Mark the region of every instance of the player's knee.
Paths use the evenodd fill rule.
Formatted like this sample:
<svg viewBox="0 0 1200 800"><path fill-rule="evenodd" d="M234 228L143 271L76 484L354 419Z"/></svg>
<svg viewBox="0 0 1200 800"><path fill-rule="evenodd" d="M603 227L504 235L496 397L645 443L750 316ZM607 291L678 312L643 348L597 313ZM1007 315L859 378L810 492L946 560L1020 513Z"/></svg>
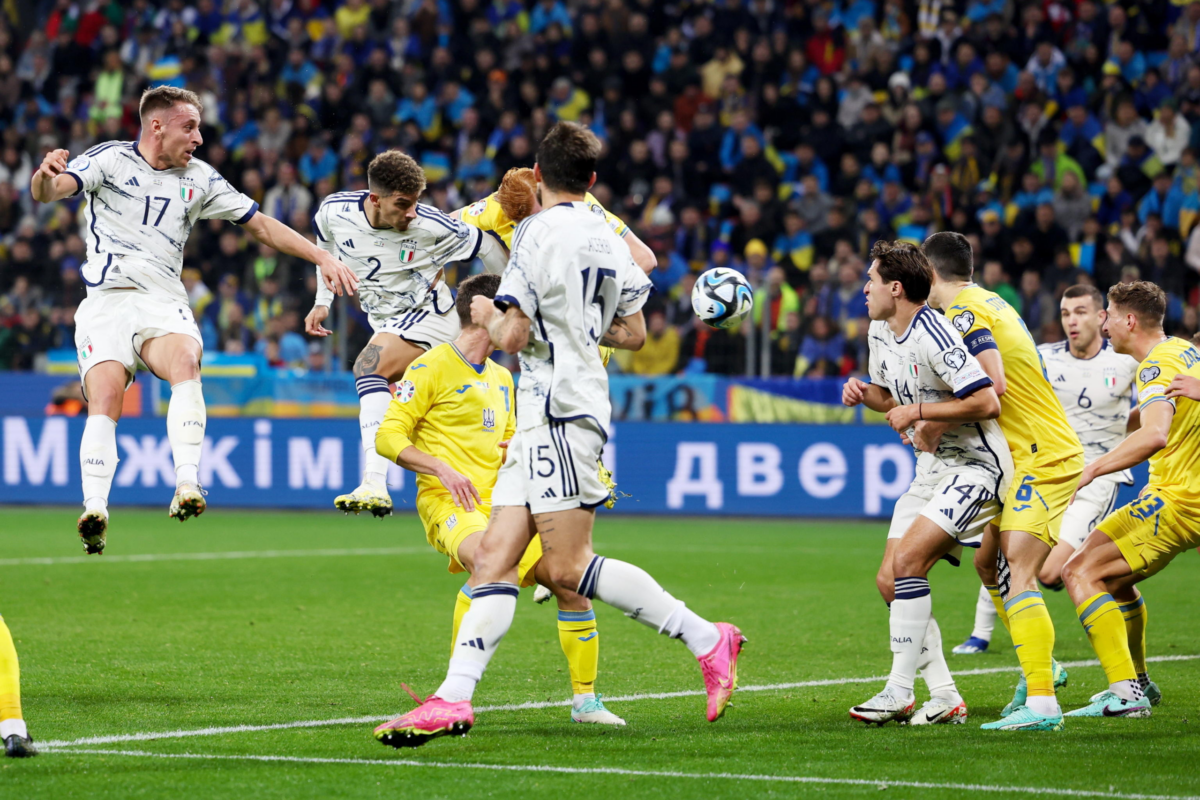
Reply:
<svg viewBox="0 0 1200 800"><path fill-rule="evenodd" d="M1044 589L1051 591L1059 591L1063 589L1063 568L1052 567L1044 565L1037 576L1038 581Z"/></svg>
<svg viewBox="0 0 1200 800"><path fill-rule="evenodd" d="M124 387L113 384L103 384L99 385L88 385L88 398L89 408L92 413L98 413L115 419L119 418L123 403Z"/></svg>
<svg viewBox="0 0 1200 800"><path fill-rule="evenodd" d="M901 548L893 556L893 575L903 577L924 577L927 571L926 559L922 554Z"/></svg>
<svg viewBox="0 0 1200 800"><path fill-rule="evenodd" d="M894 579L891 573L881 569L877 574L876 579L876 584L879 591L885 602L890 603L894 598Z"/></svg>
<svg viewBox="0 0 1200 800"><path fill-rule="evenodd" d="M1087 568L1084 557L1075 556L1068 560L1062 567L1060 578L1062 582L1068 589L1086 580Z"/></svg>
<svg viewBox="0 0 1200 800"><path fill-rule="evenodd" d="M564 590L573 593L578 587L582 579L590 558L581 560L573 558L553 559L543 559L545 570L553 591L558 597L558 591Z"/></svg>
<svg viewBox="0 0 1200 800"><path fill-rule="evenodd" d="M198 353L189 348L182 348L171 358L169 381L173 384L190 380L198 380L200 376L200 361Z"/></svg>

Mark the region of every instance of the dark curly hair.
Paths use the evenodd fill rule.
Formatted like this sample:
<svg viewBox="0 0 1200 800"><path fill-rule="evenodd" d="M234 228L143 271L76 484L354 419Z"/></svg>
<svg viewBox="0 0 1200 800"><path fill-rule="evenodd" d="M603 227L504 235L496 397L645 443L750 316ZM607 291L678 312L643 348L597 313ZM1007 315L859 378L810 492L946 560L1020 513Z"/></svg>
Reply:
<svg viewBox="0 0 1200 800"><path fill-rule="evenodd" d="M872 261L878 261L877 273L884 282L900 282L906 297L910 302L919 303L923 302L928 298L932 279L932 270L928 261L921 249L911 243L900 241L890 242L879 239L872 249L870 255Z"/></svg>
<svg viewBox="0 0 1200 800"><path fill-rule="evenodd" d="M398 150L390 150L376 156L371 162L367 172L368 182L371 192L383 196L389 196L397 192L419 196L426 189L426 179L422 168L412 157Z"/></svg>

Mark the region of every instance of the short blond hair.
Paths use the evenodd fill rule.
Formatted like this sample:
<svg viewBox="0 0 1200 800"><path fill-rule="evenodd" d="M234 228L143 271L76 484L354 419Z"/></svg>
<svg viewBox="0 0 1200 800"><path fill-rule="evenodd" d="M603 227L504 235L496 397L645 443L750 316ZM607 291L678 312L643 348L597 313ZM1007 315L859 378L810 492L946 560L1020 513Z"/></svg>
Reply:
<svg viewBox="0 0 1200 800"><path fill-rule="evenodd" d="M1135 281L1128 283L1120 283L1111 287L1108 292L1109 309L1111 313L1116 306L1125 312L1134 314L1143 326L1152 330L1162 330L1167 304L1166 294L1160 287L1150 281Z"/></svg>
<svg viewBox="0 0 1200 800"><path fill-rule="evenodd" d="M161 110L168 110L181 103L191 104L199 113L203 113L203 106L199 97L195 92L185 89L165 85L145 90L141 98L139 108L139 115L143 122L150 116Z"/></svg>
<svg viewBox="0 0 1200 800"><path fill-rule="evenodd" d="M512 168L506 172L496 193L496 199L507 218L514 223L518 223L533 213L537 182L532 168Z"/></svg>

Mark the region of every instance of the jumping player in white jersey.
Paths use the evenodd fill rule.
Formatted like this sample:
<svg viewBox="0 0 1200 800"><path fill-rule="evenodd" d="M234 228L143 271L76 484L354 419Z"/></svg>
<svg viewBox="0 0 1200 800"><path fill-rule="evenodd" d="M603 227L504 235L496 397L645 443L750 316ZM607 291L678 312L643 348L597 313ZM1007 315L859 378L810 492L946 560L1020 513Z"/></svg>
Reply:
<svg viewBox="0 0 1200 800"><path fill-rule="evenodd" d="M89 406L80 454L85 511L76 525L89 555L104 551L108 522L108 498L117 463L116 427L125 393L139 364L172 386L166 428L175 464L177 484L169 514L180 521L204 512L206 504L197 474L207 421L200 379L202 340L181 281L184 246L195 222L221 218L245 227L255 239L275 249L316 263L326 290L354 292L358 282L351 270L285 225L259 211L258 204L236 190L210 166L193 155L201 143L201 102L195 93L169 86L146 90L140 101L141 136L137 142L107 141L70 160L67 150L51 150L31 179L31 194L38 202L52 202L85 193L84 236L89 252L80 273L89 293L77 310L75 339L81 378Z"/></svg>
<svg viewBox="0 0 1200 800"><path fill-rule="evenodd" d="M552 580L590 599L600 599L658 631L683 640L700 662L708 697L707 718L714 722L724 711L736 685L736 663L744 639L735 625L704 621L635 565L596 556L592 549L593 510L609 496L595 471L610 423L608 383L597 344L636 350L645 342L645 323L641 310L651 287L648 278L633 262L627 248L603 219L585 208L584 195L593 183L601 146L596 136L579 124L557 123L540 144L535 169L546 210L523 221L515 233L511 258L494 301L479 296L472 304L472 322L488 329L494 346L521 357L517 428L493 491L493 512L476 556L471 608L464 617L446 680L421 706L376 730L377 738L396 747L417 746L441 735L466 732L475 723L471 702L475 688L512 621L518 593L517 566L534 533L542 536L543 560Z"/></svg>
<svg viewBox="0 0 1200 800"><path fill-rule="evenodd" d="M427 183L422 169L409 155L393 150L377 155L368 166L368 191L332 193L319 207L312 223L320 247L351 266L361 281L359 296L362 308L368 315L374 334L355 362L354 371L360 402L360 428L364 459L364 480L352 493L335 498L335 506L346 513L368 511L379 518L391 513L393 505L385 484L389 461L375 451L375 438L391 398L388 385L401 377L412 361L431 348L454 340L461 331L452 295L444 277L446 264L480 257L488 273L500 273L507 262L507 252L497 240L433 207L417 202ZM334 293L319 290L314 307L305 319L308 334L325 337L331 332L323 327Z"/></svg>
<svg viewBox="0 0 1200 800"><path fill-rule="evenodd" d="M962 723L968 712L945 663L939 630L933 615L928 573L940 558L957 565L963 547L978 547L987 524L1000 513L1000 502L1011 480L1012 462L1003 434L995 420L1001 408L991 380L965 347L948 320L925 305L933 274L921 249L913 244L880 242L874 247L865 291L871 323L869 334L870 384L852 377L843 390L843 403L849 406L861 404L886 415L892 428L913 442L922 436L921 421L952 423L932 452L918 450L917 470L912 484L896 505L876 585L889 605L893 668L883 691L850 711L851 718L879 725L891 720L921 724ZM920 668L932 697L914 716L914 682Z"/></svg>
<svg viewBox="0 0 1200 800"><path fill-rule="evenodd" d="M1067 289L1061 302L1061 321L1068 341L1043 345L1039 348L1052 386L1082 444L1086 460L1089 464L1113 449L1128 434L1139 427L1139 411L1133 404L1136 359L1116 352L1102 333L1106 314L1103 295L1094 287L1080 284ZM1057 592L1063 588L1062 567L1099 522L1114 510L1121 485L1133 485L1133 475L1127 470L1098 478L1078 493L1064 515L1058 542L1039 571L1038 580L1046 588ZM998 614L986 588L981 588L976 610L975 627L966 641L952 649L954 654L973 654L987 651Z"/></svg>

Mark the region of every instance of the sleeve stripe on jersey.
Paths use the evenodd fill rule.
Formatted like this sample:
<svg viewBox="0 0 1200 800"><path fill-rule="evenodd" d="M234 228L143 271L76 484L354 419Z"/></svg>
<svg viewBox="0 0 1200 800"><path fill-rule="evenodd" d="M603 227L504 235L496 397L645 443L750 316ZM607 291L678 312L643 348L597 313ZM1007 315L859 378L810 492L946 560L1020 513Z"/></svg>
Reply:
<svg viewBox="0 0 1200 800"><path fill-rule="evenodd" d="M259 205L257 202L253 202L251 206L243 216L234 222L234 224L243 225L249 221L259 210Z"/></svg>
<svg viewBox="0 0 1200 800"><path fill-rule="evenodd" d="M1175 402L1173 398L1168 398L1162 395L1156 395L1140 404L1139 409L1144 409L1149 405L1159 401L1168 402L1175 408Z"/></svg>
<svg viewBox="0 0 1200 800"><path fill-rule="evenodd" d="M453 232L457 232L457 230L447 216L439 210L434 209L435 213L431 213L423 206L419 204L416 207L417 216L435 222Z"/></svg>
<svg viewBox="0 0 1200 800"><path fill-rule="evenodd" d="M503 311L507 310L507 307L514 306L521 310L521 306L517 298L510 295L499 295L494 298L494 303L496 307Z"/></svg>
<svg viewBox="0 0 1200 800"><path fill-rule="evenodd" d="M502 245L504 245L503 238L497 233L493 230L488 229L484 232L493 237L496 241Z"/></svg>
<svg viewBox="0 0 1200 800"><path fill-rule="evenodd" d="M76 195L84 189L83 182L81 177L75 173L67 170L64 174L68 175L76 181L77 187L71 196Z"/></svg>
<svg viewBox="0 0 1200 800"><path fill-rule="evenodd" d="M463 261L470 261L476 258L481 248L483 240L483 232L476 228L469 229L476 234L475 244L470 254Z"/></svg>
<svg viewBox="0 0 1200 800"><path fill-rule="evenodd" d="M990 377L984 377L954 392L955 396L960 399L965 397L980 389L993 385L993 382Z"/></svg>
<svg viewBox="0 0 1200 800"><path fill-rule="evenodd" d="M515 253L525 232L528 228L531 221L535 217L532 215L519 222L517 226L512 238L512 244L511 251Z"/></svg>
<svg viewBox="0 0 1200 800"><path fill-rule="evenodd" d="M108 150L121 145L128 145L129 143L116 141L118 142L109 142L103 143L94 147L89 150L85 151L83 155L92 158Z"/></svg>
<svg viewBox="0 0 1200 800"><path fill-rule="evenodd" d="M937 321L929 318L934 313L927 306L922 308L919 314L919 320L928 333L934 340L938 347L944 350L950 349L955 345L947 332L939 326Z"/></svg>
<svg viewBox="0 0 1200 800"><path fill-rule="evenodd" d="M999 350L992 333L989 329L981 328L965 336L965 342L970 353L976 356L980 353L989 350Z"/></svg>
<svg viewBox="0 0 1200 800"><path fill-rule="evenodd" d="M314 215L311 221L312 229L319 241L326 242L328 241L321 233L319 226L317 222L317 217L318 216Z"/></svg>

